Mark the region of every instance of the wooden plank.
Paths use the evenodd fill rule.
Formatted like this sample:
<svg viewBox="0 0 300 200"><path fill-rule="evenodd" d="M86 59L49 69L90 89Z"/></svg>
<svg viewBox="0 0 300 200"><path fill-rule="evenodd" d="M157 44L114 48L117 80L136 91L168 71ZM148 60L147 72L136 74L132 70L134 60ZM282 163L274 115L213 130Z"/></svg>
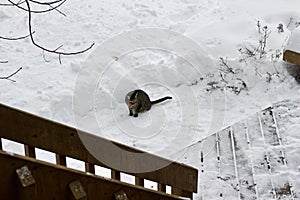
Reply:
<svg viewBox="0 0 300 200"><path fill-rule="evenodd" d="M111 167L97 159L86 149L81 140L83 136L86 139L94 142L91 148L101 156L107 159L112 159L117 162L124 169L123 173L128 173L128 170L134 169L136 171L143 170L143 167L150 165L153 171L138 173L130 173L137 177L150 180L159 183L182 189L191 192L197 192L198 170L194 168L162 158L156 156L142 151L95 136L78 130L74 128L41 118L31 114L0 104L0 137L8 139L52 152L56 153L62 156L66 156L96 165L102 166L110 169ZM139 153L143 156L137 157L131 157L126 152ZM112 143L114 147L112 149ZM161 166L166 166L162 168Z"/></svg>
<svg viewBox="0 0 300 200"><path fill-rule="evenodd" d="M285 50L283 56L283 60L287 62L295 64L300 66L300 53L295 52L290 50Z"/></svg>
<svg viewBox="0 0 300 200"><path fill-rule="evenodd" d="M87 194L84 188L79 180L76 180L70 183L69 184L69 188L71 192L69 200L86 200L87 198Z"/></svg>
<svg viewBox="0 0 300 200"><path fill-rule="evenodd" d="M25 153L25 155L29 157L36 158L35 148L31 146L27 145L24 145Z"/></svg>
<svg viewBox="0 0 300 200"><path fill-rule="evenodd" d="M235 147L237 162L237 166L239 177L239 185L240 189L241 197L244 197L244 199L259 199L258 196L255 176L252 155L247 153L247 152L251 152L250 140L248 130L247 120L245 119L242 124L241 122L237 123L232 126L234 136L235 140Z"/></svg>
<svg viewBox="0 0 300 200"><path fill-rule="evenodd" d="M66 160L66 156L62 156L58 154L56 154L56 164L60 165L65 166L67 165Z"/></svg>
<svg viewBox="0 0 300 200"><path fill-rule="evenodd" d="M24 188L18 184L17 187L17 191L16 191L18 196L18 200L39 200L38 195L37 196L35 185L34 185Z"/></svg>
<svg viewBox="0 0 300 200"><path fill-rule="evenodd" d="M135 177L135 185L136 185L144 187L144 179L138 178L140 177Z"/></svg>
<svg viewBox="0 0 300 200"><path fill-rule="evenodd" d="M94 165L89 163L85 163L85 171L90 173L95 174L95 166Z"/></svg>
<svg viewBox="0 0 300 200"><path fill-rule="evenodd" d="M16 193L16 176L15 169L25 165L31 170L32 174L36 181L35 186L38 199L48 200L53 199L69 199L70 193L69 184L77 180L80 182L87 195L87 200L101 199L102 200L110 200L114 198L114 195L120 191L124 191L127 195L128 199L133 200L158 200L162 199L167 200L178 200L178 197L159 192L125 183L108 179L105 179L98 176L87 175L86 173L61 166L37 160L27 157L16 155L10 155L0 151L0 161L1 165L0 178L0 192L1 196L11 200L17 200L18 196Z"/></svg>
<svg viewBox="0 0 300 200"><path fill-rule="evenodd" d="M191 199L193 199L193 194L190 192L186 191L176 188L172 187L171 189L171 193L174 195L185 197L187 197Z"/></svg>
<svg viewBox="0 0 300 200"><path fill-rule="evenodd" d="M111 178L115 180L119 180L120 182L121 178L121 173L120 172L115 170L111 170Z"/></svg>
<svg viewBox="0 0 300 200"><path fill-rule="evenodd" d="M38 200L38 196L36 188L36 182L33 176L32 177L31 169L27 168L29 167L25 165L26 166L22 166L14 171L16 172L18 178L17 179L16 181L18 198L20 200Z"/></svg>
<svg viewBox="0 0 300 200"><path fill-rule="evenodd" d="M159 183L158 186L158 191L166 192L166 185L162 184Z"/></svg>

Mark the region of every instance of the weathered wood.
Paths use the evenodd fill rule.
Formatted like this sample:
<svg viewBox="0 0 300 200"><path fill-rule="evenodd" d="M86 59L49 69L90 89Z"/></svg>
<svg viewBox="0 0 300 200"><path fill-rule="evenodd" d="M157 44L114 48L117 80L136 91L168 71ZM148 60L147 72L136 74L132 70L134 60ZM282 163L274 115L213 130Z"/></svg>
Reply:
<svg viewBox="0 0 300 200"><path fill-rule="evenodd" d="M15 193L17 192L18 200L39 200L38 195L36 191L36 186L34 185L29 186L24 188L25 187L22 187L20 183L17 183L17 191L14 191Z"/></svg>
<svg viewBox="0 0 300 200"><path fill-rule="evenodd" d="M3 150L2 141L1 137L0 140L0 150Z"/></svg>
<svg viewBox="0 0 300 200"><path fill-rule="evenodd" d="M191 192L197 192L197 185L198 173L197 169L159 157L122 145L78 130L74 128L41 118L31 114L0 104L0 137L8 139L38 148L39 148L56 153L62 156L66 156L96 165L102 166L108 168L112 168L98 159L88 152L81 140L83 135L91 141L95 141L95 143L92 147L104 157L108 159L113 159L118 162L124 169L136 169L136 171L141 170L146 166L151 166L152 168L158 170L140 173L130 173L133 175L140 178L149 180L174 187ZM140 153L143 155L137 158L128 156L124 150L135 153ZM111 149L112 143L119 148ZM60 158L58 164L62 163ZM123 151L118 151L118 149L122 149ZM159 166L166 166L162 168ZM123 172L128 173L126 170Z"/></svg>
<svg viewBox="0 0 300 200"><path fill-rule="evenodd" d="M94 165L89 163L85 163L85 171L90 173L95 174L95 166Z"/></svg>
<svg viewBox="0 0 300 200"><path fill-rule="evenodd" d="M69 184L70 192L71 190L70 200L85 200L87 199L87 195L86 192L81 183L79 180L75 180L77 181L74 181L70 183Z"/></svg>
<svg viewBox="0 0 300 200"><path fill-rule="evenodd" d="M115 170L111 170L111 178L115 180L121 180L121 173L120 172Z"/></svg>
<svg viewBox="0 0 300 200"><path fill-rule="evenodd" d="M35 185L35 189L39 199L47 200L58 199L68 199L70 195L69 183L79 180L86 193L87 200L96 200L94 199L109 200L114 199L115 194L123 190L127 195L128 199L133 200L158 200L162 199L167 200L176 200L180 198L170 195L144 188L121 182L103 178L96 176L88 175L84 172L79 171L67 168L66 167L53 164L27 157L16 155L10 155L4 152L0 152L0 161L1 165L0 176L0 191L1 197L5 197L5 199L13 200L17 200L18 196L16 193L16 178L15 169L25 165L30 169L36 181Z"/></svg>
<svg viewBox="0 0 300 200"><path fill-rule="evenodd" d="M171 193L174 195L185 197L187 197L191 199L193 199L193 195L192 192L185 191L177 188L172 187L172 189Z"/></svg>
<svg viewBox="0 0 300 200"><path fill-rule="evenodd" d="M158 186L158 191L166 192L166 185L162 184L159 183Z"/></svg>
<svg viewBox="0 0 300 200"><path fill-rule="evenodd" d="M15 171L17 175L17 182L16 184L18 189L17 190L19 200L38 200L38 197L36 189L36 182L32 174L30 169L26 165L25 166L21 166L21 167L16 169Z"/></svg>
<svg viewBox="0 0 300 200"><path fill-rule="evenodd" d="M24 145L25 153L25 155L29 157L36 158L35 148L28 145Z"/></svg>
<svg viewBox="0 0 300 200"><path fill-rule="evenodd" d="M289 50L285 50L283 56L283 60L287 62L295 64L300 66L300 53Z"/></svg>
<svg viewBox="0 0 300 200"><path fill-rule="evenodd" d="M65 166L67 165L66 160L66 156L61 156L63 155L56 154L56 164L60 165Z"/></svg>
<svg viewBox="0 0 300 200"><path fill-rule="evenodd" d="M135 177L135 185L136 185L144 187L144 179L137 177Z"/></svg>

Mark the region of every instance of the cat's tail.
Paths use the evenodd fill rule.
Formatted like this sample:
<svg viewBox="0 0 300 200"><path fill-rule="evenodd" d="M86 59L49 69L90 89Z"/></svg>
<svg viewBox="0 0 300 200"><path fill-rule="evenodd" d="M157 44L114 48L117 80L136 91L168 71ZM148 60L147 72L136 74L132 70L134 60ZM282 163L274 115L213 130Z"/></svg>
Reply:
<svg viewBox="0 0 300 200"><path fill-rule="evenodd" d="M163 102L164 101L169 99L173 99L171 98L173 97L168 96L164 97L154 101L151 101L151 105L152 105Z"/></svg>

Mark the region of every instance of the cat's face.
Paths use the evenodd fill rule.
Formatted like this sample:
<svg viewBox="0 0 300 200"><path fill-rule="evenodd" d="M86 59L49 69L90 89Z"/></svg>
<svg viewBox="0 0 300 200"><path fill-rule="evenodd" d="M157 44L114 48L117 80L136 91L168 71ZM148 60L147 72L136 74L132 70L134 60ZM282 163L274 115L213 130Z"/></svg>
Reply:
<svg viewBox="0 0 300 200"><path fill-rule="evenodd" d="M129 107L127 108L134 109L137 105L137 99L136 98L130 99L129 95L128 97L127 95L128 101L127 106Z"/></svg>

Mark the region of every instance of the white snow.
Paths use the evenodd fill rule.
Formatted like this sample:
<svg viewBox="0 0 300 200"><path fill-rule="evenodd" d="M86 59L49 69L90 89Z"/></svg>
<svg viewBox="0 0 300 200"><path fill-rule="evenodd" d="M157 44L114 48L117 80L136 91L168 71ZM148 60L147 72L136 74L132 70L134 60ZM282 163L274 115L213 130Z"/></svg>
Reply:
<svg viewBox="0 0 300 200"><path fill-rule="evenodd" d="M194 166L200 170L199 156L200 152L187 151L188 159L184 155L186 147L215 133L226 127L246 118L278 101L299 98L300 86L288 72L280 54L286 47L291 34L295 35L299 33L300 16L298 0L269 0L259 1L237 0L177 0L169 1L125 0L104 1L84 0L67 1L59 10L66 14L66 17L55 11L42 14L33 14L33 23L34 37L38 43L52 50L63 44L62 51L75 51L83 49L95 42L93 49L84 54L73 56L61 56L61 65L57 55L44 52L32 45L29 39L14 41L0 40L0 61L8 61L8 63L0 63L0 77L10 74L19 68L24 67L19 73L12 77L16 82L0 79L0 102L15 107L86 130L94 134ZM14 7L1 6L0 15L0 37L15 37L27 35L27 13ZM126 93L137 88L143 88L153 100L170 94L173 99L155 106L148 112L140 114L138 118L129 117L124 98ZM285 140L294 142L295 147L291 152L299 157L299 120L291 117L290 126L282 125L289 134ZM250 58L245 49L255 50L263 36L263 26L267 26L268 34L264 55L260 59L258 54ZM208 188L219 185L219 180L208 179L212 182L200 187L209 191L206 199L218 198L219 193ZM12 151L20 152L19 147L4 142L4 147ZM300 44L291 40L288 48L299 49ZM258 147L254 153L254 160L262 155ZM300 163L295 163L294 170L299 172ZM279 24L283 24L283 32L279 32L277 28ZM216 177L215 170L206 176ZM225 61L228 67L221 63L220 56ZM74 168L80 168L80 164L74 162ZM228 72L229 67L235 73ZM201 199L199 193L195 199ZM257 26L258 20L261 27Z"/></svg>
<svg viewBox="0 0 300 200"><path fill-rule="evenodd" d="M292 34L289 40L288 44L286 48L286 50L290 50L296 52L300 53L298 52L300 52L300 28L296 28L292 33Z"/></svg>

